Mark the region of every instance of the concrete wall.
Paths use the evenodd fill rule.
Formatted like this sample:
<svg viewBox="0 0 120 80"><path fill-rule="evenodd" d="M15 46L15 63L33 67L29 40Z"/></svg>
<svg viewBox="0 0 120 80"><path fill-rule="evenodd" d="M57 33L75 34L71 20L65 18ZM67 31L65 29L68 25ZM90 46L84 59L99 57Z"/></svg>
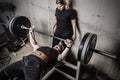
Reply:
<svg viewBox="0 0 120 80"><path fill-rule="evenodd" d="M81 38L82 37L83 37L86 32L90 32L95 33L99 36L98 37L96 48L103 51L109 51L110 53L111 54L120 55L120 30L119 32L120 28L120 1L118 0L72 0L73 4L73 8L77 11L78 15L78 21L79 25L78 28L80 29L80 33L77 32L78 37L77 38L76 43L80 42ZM15 16L16 15L22 15L26 16L30 19L32 24L34 24L36 28L39 28L39 30L43 31L50 34L51 29L51 25L54 19L55 8L56 8L55 0L6 0L9 1L11 3L16 6ZM119 77L120 71L120 64L116 61L98 54L94 54L89 64L94 66L99 70L105 73L116 80L120 80L120 75ZM51 43L52 39L46 36L41 35L36 33L37 37L38 40L40 45L47 45L51 46ZM72 48L74 56L77 58L77 55L78 47L74 46Z"/></svg>

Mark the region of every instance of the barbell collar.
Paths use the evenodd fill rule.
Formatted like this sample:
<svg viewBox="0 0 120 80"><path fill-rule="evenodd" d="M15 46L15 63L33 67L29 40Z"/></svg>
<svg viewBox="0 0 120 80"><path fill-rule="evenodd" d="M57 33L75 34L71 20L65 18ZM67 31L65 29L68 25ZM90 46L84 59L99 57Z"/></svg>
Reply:
<svg viewBox="0 0 120 80"><path fill-rule="evenodd" d="M29 30L29 28L23 25L21 25L21 29Z"/></svg>

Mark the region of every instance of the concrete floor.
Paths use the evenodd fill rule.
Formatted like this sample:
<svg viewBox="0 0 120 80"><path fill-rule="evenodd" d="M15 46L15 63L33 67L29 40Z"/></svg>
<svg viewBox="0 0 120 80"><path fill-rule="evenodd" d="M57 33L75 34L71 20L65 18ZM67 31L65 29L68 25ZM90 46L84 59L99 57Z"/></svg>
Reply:
<svg viewBox="0 0 120 80"><path fill-rule="evenodd" d="M4 65L0 64L0 71L6 67L10 64L21 59L23 58L21 57L28 55L32 52L32 48L29 43L27 44L21 48L21 49L16 52L13 52L11 53L7 51L9 50L5 49L4 48L4 53L3 54L9 55L10 59L11 57L9 64L2 64Z"/></svg>
<svg viewBox="0 0 120 80"><path fill-rule="evenodd" d="M12 52L10 55L11 59L12 58L10 62L10 63L14 63L12 62L22 59L22 57L28 55L33 52L32 47L28 44L26 44L26 45L22 47L19 51L15 52Z"/></svg>

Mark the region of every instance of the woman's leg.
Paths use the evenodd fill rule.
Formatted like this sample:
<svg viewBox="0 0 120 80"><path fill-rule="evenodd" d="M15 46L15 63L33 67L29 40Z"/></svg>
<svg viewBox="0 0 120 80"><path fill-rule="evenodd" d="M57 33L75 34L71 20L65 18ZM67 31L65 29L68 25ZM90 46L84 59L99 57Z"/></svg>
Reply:
<svg viewBox="0 0 120 80"><path fill-rule="evenodd" d="M55 38L53 38L52 44L52 48L53 47L59 43L61 41ZM54 34L54 36L61 38L61 34L59 30L56 30Z"/></svg>
<svg viewBox="0 0 120 80"><path fill-rule="evenodd" d="M72 32L68 31L67 31L63 33L62 34L62 38L65 39L71 39L72 37ZM63 42L64 49L66 47L65 43Z"/></svg>

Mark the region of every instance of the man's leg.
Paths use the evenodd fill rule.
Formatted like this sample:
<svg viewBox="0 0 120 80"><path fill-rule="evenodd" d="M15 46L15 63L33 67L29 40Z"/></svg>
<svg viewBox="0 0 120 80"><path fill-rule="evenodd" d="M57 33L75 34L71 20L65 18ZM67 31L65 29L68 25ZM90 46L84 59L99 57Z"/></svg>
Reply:
<svg viewBox="0 0 120 80"><path fill-rule="evenodd" d="M1 71L0 74L0 80L9 80L9 77L3 72L5 71Z"/></svg>
<svg viewBox="0 0 120 80"><path fill-rule="evenodd" d="M40 69L34 66L25 66L24 70L25 80L40 80L40 76L41 72Z"/></svg>
<svg viewBox="0 0 120 80"><path fill-rule="evenodd" d="M59 43L60 41L60 40L53 38L52 47L53 47Z"/></svg>
<svg viewBox="0 0 120 80"><path fill-rule="evenodd" d="M15 77L23 75L22 67L23 65L22 61L17 61L19 62L16 62L10 65L6 68L0 72L0 78L4 78L3 77L7 79L1 79L3 80L14 79ZM4 77L5 76L7 77Z"/></svg>
<svg viewBox="0 0 120 80"><path fill-rule="evenodd" d="M53 47L59 43L61 41L55 38L53 38L52 44L52 48ZM61 38L61 33L59 32L62 32L58 30L60 29L56 29L55 34L54 32L54 36Z"/></svg>
<svg viewBox="0 0 120 80"><path fill-rule="evenodd" d="M45 68L46 67L45 64L46 63L35 56L32 55L28 56L25 60L24 58L25 65L23 69L24 74L25 78L25 80L40 80L40 75L44 67Z"/></svg>
<svg viewBox="0 0 120 80"><path fill-rule="evenodd" d="M60 34L62 34L62 38L65 39L71 39L72 37L72 31L70 32L71 31L67 31L63 33ZM63 45L65 49L66 45L63 41Z"/></svg>

